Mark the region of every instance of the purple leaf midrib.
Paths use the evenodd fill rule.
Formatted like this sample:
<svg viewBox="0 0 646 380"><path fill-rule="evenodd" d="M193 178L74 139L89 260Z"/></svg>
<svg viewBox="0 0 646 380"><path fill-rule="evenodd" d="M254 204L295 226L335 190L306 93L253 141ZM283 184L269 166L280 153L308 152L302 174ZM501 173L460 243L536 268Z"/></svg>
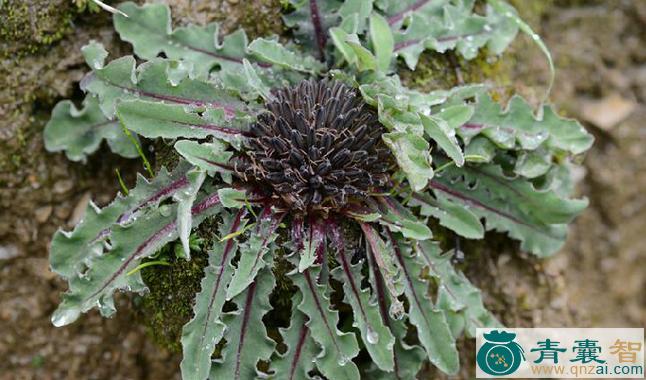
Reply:
<svg viewBox="0 0 646 380"><path fill-rule="evenodd" d="M172 33L164 35L176 43L183 46L187 49L195 51L204 54L212 56L212 57L240 64L243 64L242 59L221 54L216 53L211 51L193 46L182 41L178 39L173 35L174 31ZM144 29L146 29L153 34L157 34L156 33L155 29L144 23L135 22ZM258 65L262 67L271 67L271 64L261 62L257 62Z"/></svg>
<svg viewBox="0 0 646 380"><path fill-rule="evenodd" d="M212 124L197 124L188 122L184 122L175 120L172 120L172 122L182 125L188 126L190 127L194 127L206 130L219 132L224 134L235 135L250 136L246 132L232 128L224 127Z"/></svg>
<svg viewBox="0 0 646 380"><path fill-rule="evenodd" d="M175 192L188 184L188 180L184 175L182 177L173 182L166 187L160 190L132 209L125 211L117 218L116 222L121 223L126 220L135 212L151 204L164 196ZM111 233L111 228L108 227L102 230L90 241L89 245L93 244Z"/></svg>
<svg viewBox="0 0 646 380"><path fill-rule="evenodd" d="M304 321L299 334L299 339L295 348L294 356L291 363L290 367L289 380L293 379L296 372L297 365L303 349L305 341L309 331L307 327Z"/></svg>
<svg viewBox="0 0 646 380"><path fill-rule="evenodd" d="M247 325L249 320L249 316L251 311L251 304L253 301L255 295L256 285L257 284L255 281L249 286L248 290L244 308L238 347L236 355L236 363L235 372L234 376L236 380L240 378L240 371L241 357L243 346L244 346L247 329Z"/></svg>
<svg viewBox="0 0 646 380"><path fill-rule="evenodd" d="M344 243L338 226L335 222L330 224L332 240L337 250L337 255L340 259L342 267L350 286L355 299L359 307L362 316L364 320L367 325L369 324L368 319L365 312L364 307L359 294L359 290L358 290L352 274L351 269L346 257Z"/></svg>
<svg viewBox="0 0 646 380"><path fill-rule="evenodd" d="M84 299L89 299L93 298L104 290L112 282L126 270L132 261L139 258L139 254L147 248L151 242L176 228L176 221L173 221L168 224L159 230L143 242L137 248L120 266L102 285L97 291L93 292L90 296ZM199 203L195 205L191 208L191 214L194 216L198 215L218 203L219 203L219 197L217 192L204 199Z"/></svg>
<svg viewBox="0 0 646 380"><path fill-rule="evenodd" d="M212 100L208 101L197 99L186 98L172 95L166 95L148 91L135 87L131 87L119 84L102 76L98 79L110 85L117 88L135 93L141 96L159 100L162 100L185 105L210 106L216 108L223 109L227 117L233 117L238 109L230 105ZM96 76L96 72L90 75Z"/></svg>
<svg viewBox="0 0 646 380"><path fill-rule="evenodd" d="M368 252L371 258L370 263L370 268L372 272L375 279L375 290L377 294L377 301L379 305L380 313L385 326L389 329L391 329L390 321L388 315L388 311L386 303L386 298L384 286L384 281L379 271L376 267L376 260L372 251L370 249ZM397 350L393 348L394 369L394 373L397 379L401 380L399 373L399 363L398 359Z"/></svg>
<svg viewBox="0 0 646 380"><path fill-rule="evenodd" d="M423 317L425 323L430 330L431 328L430 323L427 319L426 314L422 312L423 309L417 293L413 284L411 276L405 263L403 260L402 254L390 231L386 229L386 233L393 247L393 251L403 271L410 290L413 296L414 301Z"/></svg>
<svg viewBox="0 0 646 380"><path fill-rule="evenodd" d="M416 245L417 249L421 252L424 257L428 267L436 273L438 273L438 272L435 266L431 261L428 256L428 254L424 249L418 242ZM458 300L458 298L448 286L443 287L446 291L454 300ZM472 321L472 323L481 327L484 327L482 323L478 320L472 317L467 318Z"/></svg>
<svg viewBox="0 0 646 380"><path fill-rule="evenodd" d="M214 288L209 298L209 303L201 337L200 340L200 346L204 346L202 343L206 334L207 327L209 322L213 305L215 302L215 298L218 292L225 268L226 261L233 247L233 240L229 239L225 245L219 267L219 271ZM241 209L236 215L231 227L229 233L235 232L239 226L246 209Z"/></svg>
<svg viewBox="0 0 646 380"><path fill-rule="evenodd" d="M545 236L554 240L560 240L560 239L532 224L526 222L512 215L500 210L496 209L468 196L437 181L433 179L429 181L429 186L434 189L438 190L457 198L473 206L484 209L512 221L513 222L529 228Z"/></svg>
<svg viewBox="0 0 646 380"><path fill-rule="evenodd" d="M313 285L311 277L308 270L304 270L303 274L305 278L309 289L315 302L317 308L325 326L327 331L330 336L337 351L337 352L341 353L340 347L339 347L334 334L325 315L322 307L318 298L316 290Z"/></svg>
<svg viewBox="0 0 646 380"><path fill-rule="evenodd" d="M394 24L395 24L403 19L404 15L410 12L413 12L419 9L424 6L432 0L419 0L419 1L413 4L407 8L400 12L395 14L388 18L388 24L392 26Z"/></svg>
<svg viewBox="0 0 646 380"><path fill-rule="evenodd" d="M285 213L280 214L274 215L273 214L271 223L269 229L266 234L263 238L263 243L262 241L261 247L256 256L253 264L249 272L249 273L253 273L260 260L260 259L268 241L271 236L278 227L280 223L285 215ZM271 214L271 206L266 207L267 213ZM255 230L259 233L260 229ZM263 214L265 213L263 210ZM262 215L260 218L262 219Z"/></svg>

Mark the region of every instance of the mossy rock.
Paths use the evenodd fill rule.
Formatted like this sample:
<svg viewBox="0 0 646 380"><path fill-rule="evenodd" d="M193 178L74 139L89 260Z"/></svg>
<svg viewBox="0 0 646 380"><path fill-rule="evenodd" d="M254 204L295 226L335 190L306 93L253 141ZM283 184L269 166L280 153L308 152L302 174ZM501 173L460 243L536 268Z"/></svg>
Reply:
<svg viewBox="0 0 646 380"><path fill-rule="evenodd" d="M0 50L4 58L14 55L31 54L63 38L71 28L71 22L76 13L76 8L70 0L56 0L52 1L44 0L5 0L0 3Z"/></svg>

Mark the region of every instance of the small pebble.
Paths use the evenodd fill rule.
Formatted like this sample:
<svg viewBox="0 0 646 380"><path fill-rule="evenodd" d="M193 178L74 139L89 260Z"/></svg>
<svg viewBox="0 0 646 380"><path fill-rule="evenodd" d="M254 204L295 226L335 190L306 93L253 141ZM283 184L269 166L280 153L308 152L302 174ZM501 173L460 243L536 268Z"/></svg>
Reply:
<svg viewBox="0 0 646 380"><path fill-rule="evenodd" d="M49 206L44 206L39 208L34 211L34 216L36 221L41 224L48 220L51 215L53 210L53 206L47 205Z"/></svg>

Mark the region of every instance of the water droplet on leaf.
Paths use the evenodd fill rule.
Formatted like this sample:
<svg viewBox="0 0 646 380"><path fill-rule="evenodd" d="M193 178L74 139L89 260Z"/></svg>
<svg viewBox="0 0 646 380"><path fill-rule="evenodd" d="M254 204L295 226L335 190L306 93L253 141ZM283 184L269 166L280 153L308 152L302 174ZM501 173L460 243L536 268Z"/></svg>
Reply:
<svg viewBox="0 0 646 380"><path fill-rule="evenodd" d="M368 327L366 337L368 343L371 344L377 344L379 340L379 334L370 327Z"/></svg>

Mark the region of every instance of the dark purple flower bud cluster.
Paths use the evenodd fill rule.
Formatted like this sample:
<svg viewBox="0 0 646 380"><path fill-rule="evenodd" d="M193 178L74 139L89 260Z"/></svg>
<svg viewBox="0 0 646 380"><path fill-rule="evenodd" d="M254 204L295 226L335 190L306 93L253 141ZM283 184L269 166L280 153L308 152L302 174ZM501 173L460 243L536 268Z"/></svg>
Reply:
<svg viewBox="0 0 646 380"><path fill-rule="evenodd" d="M386 184L389 178L388 170L392 161L388 150L381 141L381 136L384 131L375 111L366 104L356 90L338 81L323 80L319 81L309 80L292 87L280 89L274 92L274 98L266 103L266 112L262 113L251 127L246 157L237 168L239 174L250 180L255 180L270 185L274 193L284 201L286 206L301 211L338 209L354 197L364 197L373 190Z"/></svg>

